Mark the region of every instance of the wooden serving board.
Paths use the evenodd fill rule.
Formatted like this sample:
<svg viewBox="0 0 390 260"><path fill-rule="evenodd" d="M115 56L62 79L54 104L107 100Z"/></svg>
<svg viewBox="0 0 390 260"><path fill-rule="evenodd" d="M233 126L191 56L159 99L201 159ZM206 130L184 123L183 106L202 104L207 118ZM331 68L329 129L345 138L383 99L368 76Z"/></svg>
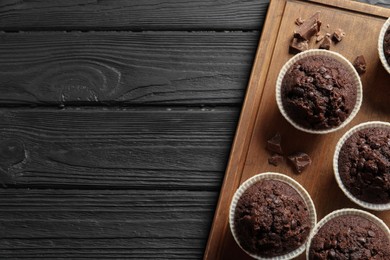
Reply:
<svg viewBox="0 0 390 260"><path fill-rule="evenodd" d="M257 52L246 96L217 207L204 258L209 260L222 259L251 259L236 244L231 234L228 224L228 216L231 199L238 186L244 181L255 174L270 171L283 173L293 178L305 187L312 197L317 210L318 221L333 210L347 207L360 208L346 197L338 187L333 174L332 159L337 140L351 127L361 122L375 120L390 121L390 77L381 65L377 51L377 39L382 25L390 14L390 9L344 0L272 0L269 7L266 20ZM356 56L363 54L367 62L367 72L362 75L363 91L363 104L356 118L344 128L334 133L323 135L308 134L295 129L280 114L275 101L275 85L278 74L284 63L293 56L288 53L289 42L296 27L294 21L299 17L306 19L317 11L321 11L320 18L322 22L321 33L332 32L337 28L341 28L346 32L346 36L340 43L331 45L331 50L339 52L352 62ZM267 160L270 154L265 148L266 141L278 131L282 136L282 144L286 154L298 151L307 152L312 158L312 165L301 174L296 174L287 163L277 166L269 165ZM390 211L372 212L383 220L386 224L390 226ZM311 48L317 47L314 37L310 43ZM304 253L297 259L305 259Z"/></svg>

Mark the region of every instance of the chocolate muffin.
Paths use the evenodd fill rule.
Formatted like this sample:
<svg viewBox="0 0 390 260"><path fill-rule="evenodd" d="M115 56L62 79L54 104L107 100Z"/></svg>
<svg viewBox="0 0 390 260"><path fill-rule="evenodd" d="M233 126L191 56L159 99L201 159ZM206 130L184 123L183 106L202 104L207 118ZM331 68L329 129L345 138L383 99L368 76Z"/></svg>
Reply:
<svg viewBox="0 0 390 260"><path fill-rule="evenodd" d="M390 27L388 27L385 33L383 43L383 48L384 54L388 64L390 65Z"/></svg>
<svg viewBox="0 0 390 260"><path fill-rule="evenodd" d="M374 223L362 216L356 215L350 215L346 214L332 218L321 227L311 240L309 248L309 259L354 259L358 260L365 259L390 259L390 247L389 234L388 234Z"/></svg>
<svg viewBox="0 0 390 260"><path fill-rule="evenodd" d="M237 238L240 242L243 249L252 254L264 257L272 257L286 254L300 247L306 240L310 232L311 227L308 207L304 200L296 190L288 184L281 181L266 179L255 183L248 188L241 196L237 203L234 215L234 224Z"/></svg>
<svg viewBox="0 0 390 260"><path fill-rule="evenodd" d="M304 128L315 130L325 130L337 127L345 121L354 109L357 99L357 87L355 84L355 76L351 74L346 65L335 59L329 56L316 54L302 58L295 62L287 71L282 81L281 90L281 97L283 106L287 114L295 123Z"/></svg>
<svg viewBox="0 0 390 260"><path fill-rule="evenodd" d="M338 169L340 178L346 189L354 196L358 199L369 203L378 204L385 204L390 202L390 129L383 127L370 127L359 130L354 133L345 141L340 150L338 160Z"/></svg>

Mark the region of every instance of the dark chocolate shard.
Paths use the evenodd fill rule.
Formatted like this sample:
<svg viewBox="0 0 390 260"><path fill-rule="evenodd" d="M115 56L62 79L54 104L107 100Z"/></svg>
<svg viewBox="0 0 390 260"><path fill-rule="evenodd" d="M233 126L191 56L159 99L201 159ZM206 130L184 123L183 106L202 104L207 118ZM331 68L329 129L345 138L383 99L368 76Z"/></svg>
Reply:
<svg viewBox="0 0 390 260"><path fill-rule="evenodd" d="M268 163L272 165L277 166L281 163L284 162L284 159L282 155L277 154L273 154L272 156L268 158Z"/></svg>
<svg viewBox="0 0 390 260"><path fill-rule="evenodd" d="M275 153L279 154L283 154L283 151L281 145L281 135L278 133L276 133L272 138L267 141L267 150L268 150Z"/></svg>
<svg viewBox="0 0 390 260"><path fill-rule="evenodd" d="M319 42L323 40L325 36L321 34L319 34L318 36L317 34L316 41L317 42Z"/></svg>
<svg viewBox="0 0 390 260"><path fill-rule="evenodd" d="M290 44L289 49L289 53L292 54L296 54L298 53L309 49L308 41L306 40L299 39L297 38L293 38Z"/></svg>
<svg viewBox="0 0 390 260"><path fill-rule="evenodd" d="M303 22L303 23L294 33L294 37L296 38L300 38L306 40L310 40L311 37L317 34L320 30L321 25L321 21L319 20L319 16L320 12L316 12L314 15L307 20Z"/></svg>
<svg viewBox="0 0 390 260"><path fill-rule="evenodd" d="M292 164L297 172L300 173L308 167L311 163L311 159L309 155L305 153L301 152L298 152L287 157L288 159Z"/></svg>
<svg viewBox="0 0 390 260"><path fill-rule="evenodd" d="M353 65L358 73L360 75L366 72L366 63L365 59L363 55L358 55L360 56L357 56L353 63Z"/></svg>
<svg viewBox="0 0 390 260"><path fill-rule="evenodd" d="M324 49L329 50L331 45L331 40L329 36L327 35L326 35L323 40L319 47L320 49Z"/></svg>
<svg viewBox="0 0 390 260"><path fill-rule="evenodd" d="M340 42L342 39L343 38L344 38L346 34L345 33L342 29L338 28L337 28L333 34L333 35L332 39L336 42Z"/></svg>

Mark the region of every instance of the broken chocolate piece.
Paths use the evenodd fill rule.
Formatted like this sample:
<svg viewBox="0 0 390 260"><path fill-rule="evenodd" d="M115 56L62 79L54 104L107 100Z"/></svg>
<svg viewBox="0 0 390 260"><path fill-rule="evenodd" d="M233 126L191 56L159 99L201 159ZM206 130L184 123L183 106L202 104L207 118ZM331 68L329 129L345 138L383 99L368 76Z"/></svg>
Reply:
<svg viewBox="0 0 390 260"><path fill-rule="evenodd" d="M309 49L308 42L307 40L297 39L299 38L293 38L290 44L289 49L289 53L292 54L296 54L298 53Z"/></svg>
<svg viewBox="0 0 390 260"><path fill-rule="evenodd" d="M319 49L324 49L328 50L330 49L331 41L330 37L327 35L326 35L323 40L319 47Z"/></svg>
<svg viewBox="0 0 390 260"><path fill-rule="evenodd" d="M284 160L283 156L282 156L278 154L273 154L272 156L268 158L268 163L273 165L276 166L277 166L284 161Z"/></svg>
<svg viewBox="0 0 390 260"><path fill-rule="evenodd" d="M366 62L363 55L359 55L361 56L357 56L353 63L353 65L358 73L360 75L364 73L365 73L366 69Z"/></svg>
<svg viewBox="0 0 390 260"><path fill-rule="evenodd" d="M299 152L288 156L288 160L292 163L295 169L298 173L300 173L308 167L311 163L311 159L308 154L301 152Z"/></svg>
<svg viewBox="0 0 390 260"><path fill-rule="evenodd" d="M295 20L295 24L299 26L303 24L305 20L304 20L300 17L299 17Z"/></svg>
<svg viewBox="0 0 390 260"><path fill-rule="evenodd" d="M346 34L345 33L342 29L338 28L337 28L333 34L333 37L332 37L335 42L339 42L343 39L341 38L344 38Z"/></svg>
<svg viewBox="0 0 390 260"><path fill-rule="evenodd" d="M316 12L316 13L302 24L297 30L294 34L295 39L296 38L300 38L306 40L308 40L313 36L320 31L321 21L319 20L319 16L320 12Z"/></svg>
<svg viewBox="0 0 390 260"><path fill-rule="evenodd" d="M319 42L324 39L324 35L319 34L318 36L317 34L316 42Z"/></svg>
<svg viewBox="0 0 390 260"><path fill-rule="evenodd" d="M281 135L278 133L276 133L272 138L267 141L267 147L266 147L268 151L274 152L278 154L283 154L282 148L281 145Z"/></svg>

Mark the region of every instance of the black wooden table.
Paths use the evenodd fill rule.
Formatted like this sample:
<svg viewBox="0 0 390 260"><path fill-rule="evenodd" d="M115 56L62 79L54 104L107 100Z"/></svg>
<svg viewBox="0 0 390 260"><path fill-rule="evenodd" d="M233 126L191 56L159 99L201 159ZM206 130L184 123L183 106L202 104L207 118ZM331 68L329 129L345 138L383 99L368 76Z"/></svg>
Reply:
<svg viewBox="0 0 390 260"><path fill-rule="evenodd" d="M0 190L0 259L54 259L58 258L81 259L198 259L202 258L253 60L269 0L172 1L168 0L73 0L69 1L19 0L0 0L0 182L4 185ZM370 3L390 7L390 0L363 0Z"/></svg>

